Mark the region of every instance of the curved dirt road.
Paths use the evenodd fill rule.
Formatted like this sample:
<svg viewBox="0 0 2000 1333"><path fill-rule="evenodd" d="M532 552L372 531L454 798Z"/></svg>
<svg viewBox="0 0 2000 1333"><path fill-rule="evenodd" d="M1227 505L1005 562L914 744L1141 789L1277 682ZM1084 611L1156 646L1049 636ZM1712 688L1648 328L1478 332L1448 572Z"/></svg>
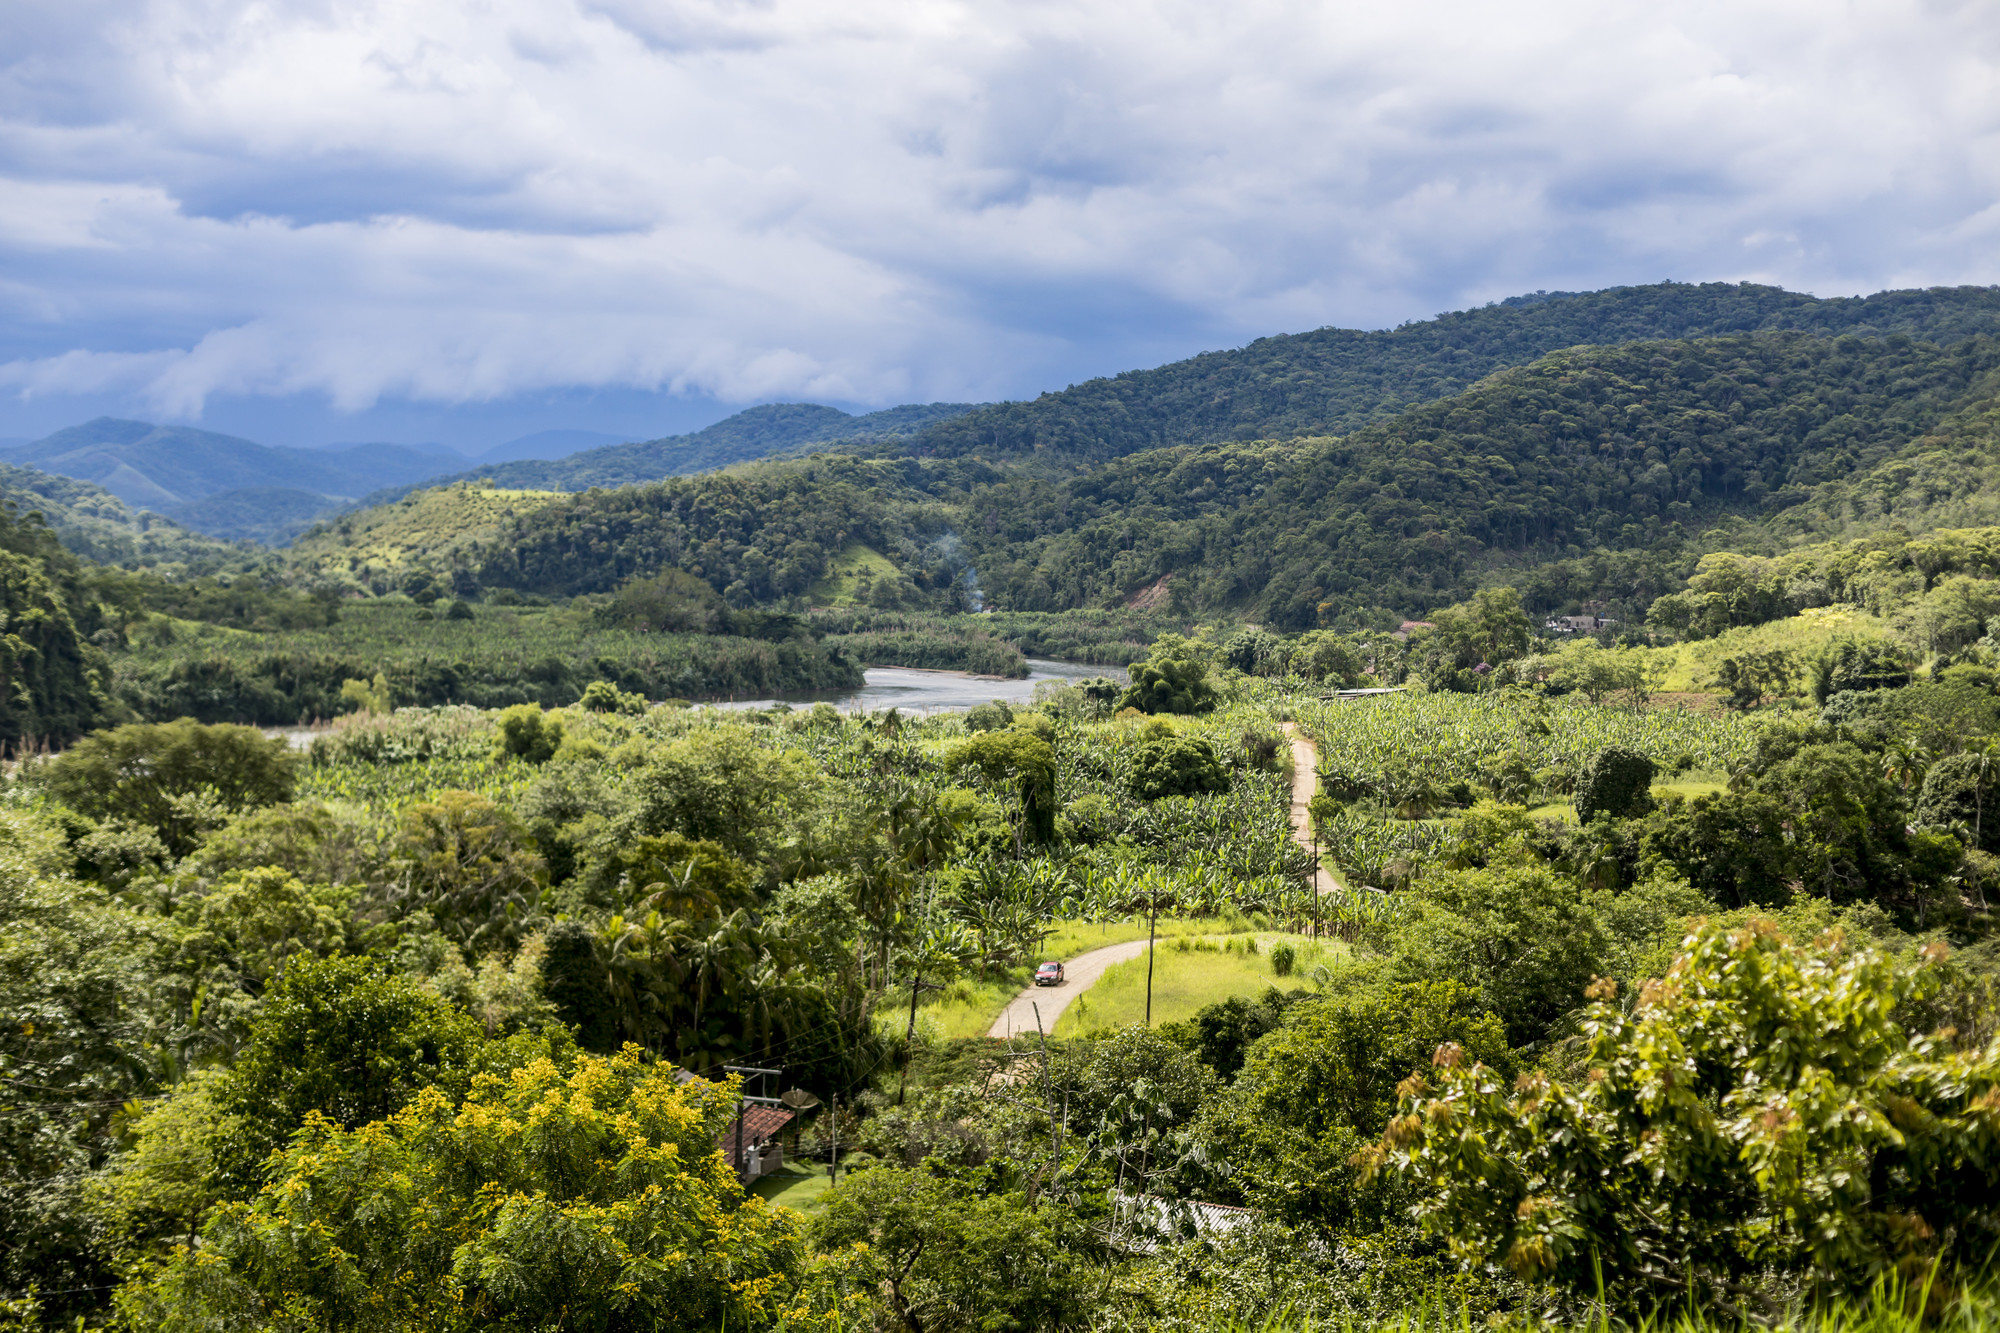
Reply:
<svg viewBox="0 0 2000 1333"><path fill-rule="evenodd" d="M1044 1032L1052 1032L1058 1017L1074 999L1092 986L1109 966L1144 955L1147 941L1139 940L1112 945L1083 953L1065 963L1065 984L1050 988L1027 987L1011 1000L990 1028L988 1037L1005 1039L1017 1033L1035 1031L1037 1004ZM1295 839L1302 846L1311 849L1309 803L1317 788L1317 751L1312 742L1301 735L1293 723L1284 723L1284 730L1290 739L1293 767L1293 780L1290 818ZM1324 894L1344 888L1340 880L1322 864L1317 876L1316 891Z"/></svg>
<svg viewBox="0 0 2000 1333"><path fill-rule="evenodd" d="M1292 797L1290 815L1295 840L1303 847L1312 850L1309 804L1317 789L1317 754L1315 745L1301 734L1294 723L1287 722L1282 726L1290 740L1293 765ZM1322 863L1319 868L1315 887L1318 893L1329 893L1344 887L1339 879Z"/></svg>
<svg viewBox="0 0 2000 1333"><path fill-rule="evenodd" d="M1061 986L1044 988L1030 985L1011 1000L990 1028L989 1037L1005 1039L1017 1033L1036 1031L1035 1006L1039 1006L1042 1030L1051 1033L1058 1017L1076 997L1092 986L1111 965L1142 956L1147 949L1147 940L1135 940L1107 946L1083 953L1065 962L1065 981Z"/></svg>

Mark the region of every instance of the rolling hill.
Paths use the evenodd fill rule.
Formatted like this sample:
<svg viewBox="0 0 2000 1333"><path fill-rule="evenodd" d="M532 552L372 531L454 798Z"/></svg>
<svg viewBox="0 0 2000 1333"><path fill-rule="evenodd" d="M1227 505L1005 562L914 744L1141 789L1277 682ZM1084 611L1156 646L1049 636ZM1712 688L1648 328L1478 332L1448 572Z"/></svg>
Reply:
<svg viewBox="0 0 2000 1333"><path fill-rule="evenodd" d="M345 579L380 593L400 588L408 575L416 570L444 573L470 568L479 550L499 539L517 517L562 499L559 493L502 489L482 480L412 491L396 502L334 516L299 536L287 554L293 568L317 578Z"/></svg>
<svg viewBox="0 0 2000 1333"><path fill-rule="evenodd" d="M1982 334L2000 336L2000 287L1964 287L1882 293L1864 298L1823 299L1761 285L1664 283L1584 293L1537 293L1384 331L1327 329L1260 339L1245 347L1092 381L1028 401L994 404L931 425L907 442L911 451L927 455L1046 459L1061 464L1096 463L1155 447L1343 434L1416 406L1463 392L1485 376L1568 347L1791 330L1823 335L1907 336L1944 345Z"/></svg>
<svg viewBox="0 0 2000 1333"><path fill-rule="evenodd" d="M271 541L287 538L314 515L384 487L421 480L453 469L463 457L439 448L370 443L317 450L278 448L227 435L190 428L101 417L6 452L0 461L94 483L133 507L168 515L195 529L223 538Z"/></svg>
<svg viewBox="0 0 2000 1333"><path fill-rule="evenodd" d="M167 518L144 510L134 510L102 486L29 468L0 464L0 500L22 515L39 512L64 547L72 553L100 563L130 567L171 564L202 572L237 558L241 552L227 543L193 531Z"/></svg>
<svg viewBox="0 0 2000 1333"><path fill-rule="evenodd" d="M466 476L489 479L502 488L570 491L635 484L701 472L795 451L811 445L844 442L870 443L912 436L928 426L973 410L973 405L940 403L904 405L857 416L826 406L799 402L753 407L697 432L644 442L589 449L555 460L503 463L482 467Z"/></svg>
<svg viewBox="0 0 2000 1333"><path fill-rule="evenodd" d="M962 504L964 538L992 603L1024 611L1111 604L1166 578L1186 611L1236 610L1293 630L1344 617L1359 624L1448 604L1499 573L1535 586L1542 606L1578 595L1547 569L1583 560L1584 596L1624 600L1628 615L1675 586L1704 542L1767 546L1825 530L1829 509L1858 513L1844 498L1966 417L1985 419L2000 385L2000 340L1980 337L1945 348L1908 339L1772 334L1575 348L1496 374L1463 393L1338 437L1170 448L1134 454L1080 476L1046 480L1018 471L974 490Z"/></svg>
<svg viewBox="0 0 2000 1333"><path fill-rule="evenodd" d="M483 584L559 596L600 592L671 566L697 574L735 605L809 606L836 559L880 559L895 575L870 581L875 606L954 608L975 579L989 607L1022 612L1120 606L1145 593L1186 614L1240 615L1287 628L1391 623L1450 602L1497 578L1517 583L1536 608L1607 599L1629 616L1681 585L1705 549L1771 549L1845 530L1966 522L2000 509L2000 289L1959 288L1826 301L1761 286L1665 284L1580 295L1540 294L1379 334L1334 330L1285 338L930 422L914 434L661 482L576 493L516 514L452 556ZM732 428L759 445L864 421L798 405L742 413Z"/></svg>
<svg viewBox="0 0 2000 1333"><path fill-rule="evenodd" d="M1462 393L1340 436L1173 446L1063 475L965 460L818 457L567 498L518 517L482 551L482 582L559 595L599 591L670 565L692 571L736 603L804 601L835 555L858 544L885 557L907 580L893 598L950 604L959 577L973 569L990 607L1031 612L1120 605L1144 589L1166 589L1182 613L1243 615L1286 628L1384 623L1457 600L1495 577L1519 583L1538 609L1585 597L1614 600L1628 617L1681 584L1704 549L1770 549L1828 533L1839 514L1853 526L1915 520L1917 511L1862 503L1917 466L1954 467L1928 491L2000 472L1992 428L2000 385L2000 339L1977 337L1944 347L1907 338L1763 333L1568 349L1493 375ZM1931 514L1939 524L1965 522L1967 497Z"/></svg>

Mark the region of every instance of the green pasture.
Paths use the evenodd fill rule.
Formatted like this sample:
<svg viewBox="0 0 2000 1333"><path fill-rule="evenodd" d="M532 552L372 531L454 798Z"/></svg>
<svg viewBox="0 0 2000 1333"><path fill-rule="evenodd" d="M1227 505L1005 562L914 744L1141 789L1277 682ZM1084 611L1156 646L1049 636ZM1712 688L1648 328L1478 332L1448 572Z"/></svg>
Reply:
<svg viewBox="0 0 2000 1333"><path fill-rule="evenodd" d="M826 1164L788 1159L780 1169L762 1177L752 1184L751 1193L768 1203L808 1214L817 1212L831 1184Z"/></svg>
<svg viewBox="0 0 2000 1333"><path fill-rule="evenodd" d="M1690 799L1698 796L1721 794L1728 790L1726 784L1714 781L1686 780L1654 785L1650 791L1656 801L1668 795L1677 795ZM1552 819L1573 823L1576 817L1574 802L1570 800L1543 804L1527 811L1531 819Z"/></svg>
<svg viewBox="0 0 2000 1333"><path fill-rule="evenodd" d="M925 1033L940 1039L983 1037L1009 1001L1032 982L1032 963L989 978L961 977L949 985L939 998L919 1007L919 1021ZM1097 948L1146 938L1148 931L1145 919L1102 922L1056 922L1035 962L1046 959L1067 961ZM1161 919L1157 924L1156 939L1167 940L1185 937L1231 936L1252 930L1252 923L1245 918ZM902 1014L907 1018L907 991Z"/></svg>
<svg viewBox="0 0 2000 1333"><path fill-rule="evenodd" d="M859 587L864 581L893 580L899 574L896 566L882 554L859 542L850 542L830 559L825 573L808 588L807 596L814 605L827 607L850 606L856 604Z"/></svg>
<svg viewBox="0 0 2000 1333"><path fill-rule="evenodd" d="M1341 942L1278 932L1260 932L1238 936L1212 937L1184 936L1153 949L1152 1021L1156 1025L1192 1018L1200 1009L1232 998L1258 996L1274 985L1282 989L1302 989L1313 967L1346 959L1351 951ZM1108 969L1095 985L1072 1001L1055 1026L1054 1036L1075 1037L1144 1021L1146 1014L1147 959L1144 955ZM1290 942L1296 953L1292 976L1279 978L1272 969L1270 950L1277 942ZM1254 942L1254 953L1244 946Z"/></svg>
<svg viewBox="0 0 2000 1333"><path fill-rule="evenodd" d="M1650 662L1663 670L1659 689L1668 692L1694 692L1715 689L1717 671L1723 660L1752 652L1786 651L1801 669L1830 646L1847 639L1900 645L1904 640L1887 621L1853 606L1840 605L1808 609L1795 616L1731 630L1715 637L1647 651Z"/></svg>

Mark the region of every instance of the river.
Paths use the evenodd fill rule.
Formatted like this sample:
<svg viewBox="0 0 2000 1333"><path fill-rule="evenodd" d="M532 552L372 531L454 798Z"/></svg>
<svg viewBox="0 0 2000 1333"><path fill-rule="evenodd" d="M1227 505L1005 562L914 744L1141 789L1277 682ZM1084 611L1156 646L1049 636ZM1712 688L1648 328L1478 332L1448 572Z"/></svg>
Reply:
<svg viewBox="0 0 2000 1333"><path fill-rule="evenodd" d="M781 701L799 706L825 701L842 711L879 711L894 707L911 714L959 711L996 699L1015 705L1030 703L1036 686L1045 681L1077 680L1101 676L1123 683L1129 678L1124 668L1027 658L1030 674L1024 679L1011 679L954 672L888 667L866 668L861 689L789 696L784 699L702 701L724 709L767 708ZM283 736L293 749L303 749L330 728L267 728L266 736Z"/></svg>
<svg viewBox="0 0 2000 1333"><path fill-rule="evenodd" d="M1031 702L1036 686L1045 681L1070 681L1102 676L1122 682L1128 677L1124 668L1070 663L1028 658L1029 676L1022 680L952 672L889 667L866 668L861 689L789 696L781 701L797 705L826 702L843 711L879 711L894 707L906 713L922 714L963 710L996 699L1015 705ZM722 708L766 708L782 700L764 699L717 703Z"/></svg>

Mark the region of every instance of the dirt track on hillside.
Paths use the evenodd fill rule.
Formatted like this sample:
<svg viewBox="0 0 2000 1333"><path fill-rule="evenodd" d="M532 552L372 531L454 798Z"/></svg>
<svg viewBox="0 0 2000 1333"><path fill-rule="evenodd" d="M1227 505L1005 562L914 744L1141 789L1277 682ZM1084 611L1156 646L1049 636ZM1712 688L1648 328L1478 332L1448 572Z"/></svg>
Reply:
<svg viewBox="0 0 2000 1333"><path fill-rule="evenodd" d="M1317 751L1313 742L1301 735L1294 723L1287 722L1282 726L1290 739L1293 767L1292 797L1290 815L1295 840L1309 851L1313 850L1309 810L1310 802L1317 789ZM1344 888L1341 882L1322 861L1316 880L1316 891L1323 894Z"/></svg>
<svg viewBox="0 0 2000 1333"><path fill-rule="evenodd" d="M1029 987L1020 992L1005 1008L989 1030L989 1036L1004 1039L1018 1033L1032 1033L1037 1029L1035 1008L1039 1006L1042 1031L1052 1033L1057 1019L1073 1000L1094 984L1111 965L1142 956L1148 944L1144 939L1106 946L1083 953L1065 962L1065 982L1057 987Z"/></svg>

